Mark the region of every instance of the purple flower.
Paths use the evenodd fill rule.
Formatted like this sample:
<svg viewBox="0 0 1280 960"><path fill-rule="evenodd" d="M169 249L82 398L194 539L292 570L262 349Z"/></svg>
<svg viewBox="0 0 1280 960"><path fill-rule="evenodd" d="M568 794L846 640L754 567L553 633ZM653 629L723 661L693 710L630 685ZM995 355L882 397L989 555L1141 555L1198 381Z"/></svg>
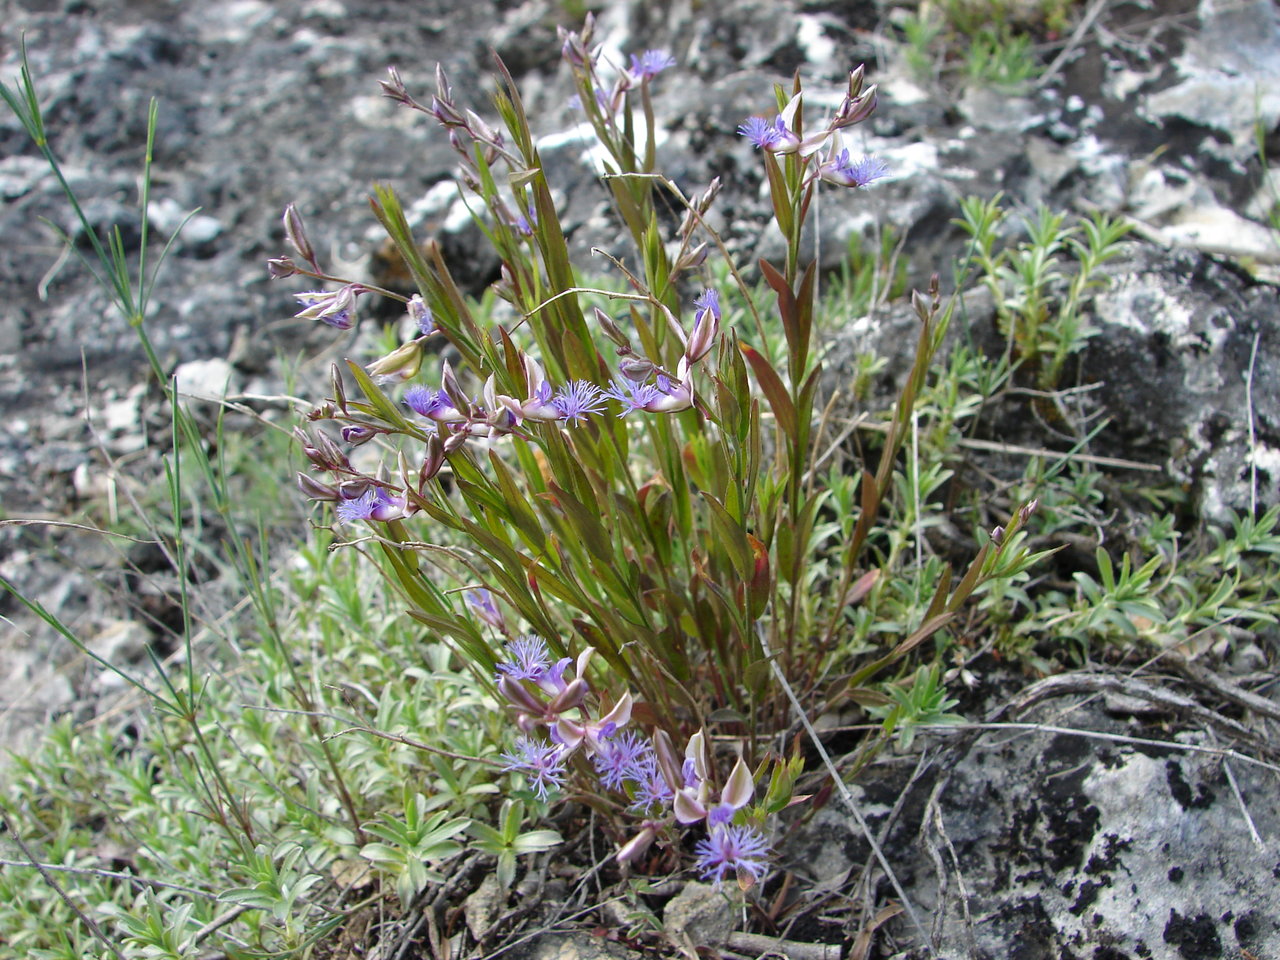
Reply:
<svg viewBox="0 0 1280 960"><path fill-rule="evenodd" d="M638 759L647 751L651 752L652 748L641 736L630 730L620 735L601 740L599 748L594 758L594 764L602 785L609 789L621 791L624 779L631 779L630 773L635 770Z"/></svg>
<svg viewBox="0 0 1280 960"><path fill-rule="evenodd" d="M508 644L506 648L510 659L496 665L499 672L514 679L528 679L536 681L542 678L550 668L549 654L545 641L534 634L525 634Z"/></svg>
<svg viewBox="0 0 1280 960"><path fill-rule="evenodd" d="M336 509L337 517L345 523L352 523L358 520L366 520L385 521L402 517L405 513L406 501L402 498L393 496L384 488L375 486L368 489L359 497L344 500Z"/></svg>
<svg viewBox="0 0 1280 960"><path fill-rule="evenodd" d="M718 886L730 872L736 876L747 874L757 883L766 872L768 848L765 838L751 827L730 825L714 829L710 835L696 845L697 865L704 880L713 880Z"/></svg>
<svg viewBox="0 0 1280 960"><path fill-rule="evenodd" d="M888 175L888 166L884 160L876 157L866 156L853 161L847 148L820 166L819 175L823 180L840 186L863 187Z"/></svg>
<svg viewBox="0 0 1280 960"><path fill-rule="evenodd" d="M719 321L722 315L718 290L708 287L694 302L696 310L695 317L695 325L702 322L709 313L715 321Z"/></svg>
<svg viewBox="0 0 1280 960"><path fill-rule="evenodd" d="M707 822L709 827L714 828L730 824L736 812L735 808L731 804L722 802L710 808L707 817Z"/></svg>
<svg viewBox="0 0 1280 960"><path fill-rule="evenodd" d="M778 116L772 121L752 116L738 126L737 132L751 141L757 149L764 149L777 153L793 152L800 144L800 140L788 127L782 116Z"/></svg>
<svg viewBox="0 0 1280 960"><path fill-rule="evenodd" d="M454 406L444 391L434 391L426 387L416 385L406 390L402 400L411 410L421 416L437 422L457 423L466 419Z"/></svg>
<svg viewBox="0 0 1280 960"><path fill-rule="evenodd" d="M539 799L546 800L550 789L562 787L565 775L563 749L558 745L523 736L517 740L516 750L502 755L505 771L523 773Z"/></svg>
<svg viewBox="0 0 1280 960"><path fill-rule="evenodd" d="M639 57L633 54L630 56L631 68L630 72L639 78L645 80L653 77L665 70L676 65L677 61L665 50L659 49L648 49Z"/></svg>
<svg viewBox="0 0 1280 960"><path fill-rule="evenodd" d="M416 385L407 389L403 397L403 402L414 412L423 417L429 417L443 407L449 405L448 399L441 393L420 385Z"/></svg>
<svg viewBox="0 0 1280 960"><path fill-rule="evenodd" d="M656 756L651 747L648 752L638 757L626 774L625 779L633 784L634 792L630 810L643 813L655 807L664 808L670 804L674 795L658 765Z"/></svg>
<svg viewBox="0 0 1280 960"><path fill-rule="evenodd" d="M551 406L558 412L560 418L571 423L575 421L586 422L588 414L603 412L605 395L597 385L585 380L575 380L560 389L550 401Z"/></svg>
<svg viewBox="0 0 1280 960"><path fill-rule="evenodd" d="M621 418L634 411L647 409L650 405L658 403L664 397L657 386L619 378L612 379L610 389L603 391L603 396L617 400L624 408L618 416Z"/></svg>

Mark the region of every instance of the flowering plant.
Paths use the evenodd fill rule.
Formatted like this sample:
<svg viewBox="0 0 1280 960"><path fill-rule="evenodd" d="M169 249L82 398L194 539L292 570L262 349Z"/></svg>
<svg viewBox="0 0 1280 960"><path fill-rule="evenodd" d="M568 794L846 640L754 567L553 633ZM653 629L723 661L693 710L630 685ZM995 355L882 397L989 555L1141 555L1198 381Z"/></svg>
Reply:
<svg viewBox="0 0 1280 960"><path fill-rule="evenodd" d="M356 297L371 292L401 300L420 335L374 363L333 370L332 394L309 419L337 424L344 447L319 428L298 433L314 474L298 478L307 497L332 503L345 530L376 546L383 568L418 621L449 640L478 673L491 677L519 732L505 766L525 777L533 801L566 791L612 816L625 864L674 854L677 831L698 823L706 830L696 849L701 875L750 888L767 870L766 821L791 803L801 760L784 748L794 712L877 696L866 685L946 625L982 581L1027 559L1020 554L997 566L985 546L956 584L945 570L919 619L894 646L857 661L845 636L849 611L876 583L883 560L864 551L893 476L914 406L949 318L936 286L912 298L921 329L915 358L875 470L862 470L857 505L835 524L841 538L819 528L836 501L815 470L822 423L817 403L820 366L814 348L817 266L800 260L800 239L817 189L865 187L888 173L879 158L852 159L840 138L875 111L876 91L856 68L835 114L809 132L800 80L776 91L778 117L746 119L738 131L761 150L775 221L786 242L785 260L758 266L775 302L760 304L706 216L721 188L717 179L691 198L657 173L652 92L674 59L652 49L611 70L594 45L590 18L581 33L561 32L579 106L605 157L603 179L639 260L635 269L608 255L622 290L584 286L576 280L555 201L517 88L500 60L494 102L501 129L461 105L440 68L430 106L417 101L394 68L382 86L388 97L441 123L459 156L461 183L476 202L475 216L503 261L495 291L507 305L504 318L486 322L459 290L435 240L415 237L396 193L381 185L370 203L418 287L412 296L326 275L293 207L285 215L286 236L296 255L271 261L272 276L301 275L339 285L337 291L299 294L303 315L341 328L353 322ZM670 235L656 214L656 192L673 197L684 218ZM424 375L427 342L446 340L457 358ZM346 447L373 441L384 450L380 468L359 466ZM785 360L770 360L763 310L781 325ZM735 288L719 289L706 265L712 248L724 259ZM736 327L750 318L756 345ZM387 389L414 380L397 399Z"/></svg>

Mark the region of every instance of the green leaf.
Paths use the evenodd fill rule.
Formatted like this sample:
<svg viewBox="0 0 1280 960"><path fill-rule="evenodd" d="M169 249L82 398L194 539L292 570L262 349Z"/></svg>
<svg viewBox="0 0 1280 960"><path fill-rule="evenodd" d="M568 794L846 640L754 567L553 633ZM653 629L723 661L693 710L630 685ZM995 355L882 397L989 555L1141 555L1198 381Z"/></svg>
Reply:
<svg viewBox="0 0 1280 960"><path fill-rule="evenodd" d="M704 490L701 495L711 509L710 515L718 546L726 551L738 577L744 581L749 579L754 568L753 555L747 536L740 523L731 516L720 501Z"/></svg>

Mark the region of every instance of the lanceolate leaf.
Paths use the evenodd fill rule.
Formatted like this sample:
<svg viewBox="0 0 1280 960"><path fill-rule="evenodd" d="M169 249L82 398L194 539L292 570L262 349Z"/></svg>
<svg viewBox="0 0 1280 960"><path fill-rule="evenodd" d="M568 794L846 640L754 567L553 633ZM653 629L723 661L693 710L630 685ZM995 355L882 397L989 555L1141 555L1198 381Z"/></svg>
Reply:
<svg viewBox="0 0 1280 960"><path fill-rule="evenodd" d="M777 421L779 428L788 440L795 441L797 430L795 409L784 385L768 360L749 345L741 344L740 350L750 365Z"/></svg>

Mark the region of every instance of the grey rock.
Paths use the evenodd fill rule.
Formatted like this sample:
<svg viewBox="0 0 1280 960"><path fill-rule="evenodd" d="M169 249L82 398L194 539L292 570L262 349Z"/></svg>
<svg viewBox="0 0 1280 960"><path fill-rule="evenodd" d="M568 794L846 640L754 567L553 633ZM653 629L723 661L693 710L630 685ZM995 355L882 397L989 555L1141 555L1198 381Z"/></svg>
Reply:
<svg viewBox="0 0 1280 960"><path fill-rule="evenodd" d="M1201 3L1199 11L1200 27L1174 62L1180 81L1147 97L1139 109L1158 123L1178 119L1227 134L1230 138L1230 149L1222 152L1237 158L1248 158L1256 147L1254 136L1256 122L1271 130L1280 120L1280 17L1273 3L1258 1L1227 5ZM1206 141L1207 150L1220 150L1213 141Z"/></svg>
<svg viewBox="0 0 1280 960"><path fill-rule="evenodd" d="M174 372L173 378L177 392L181 395L195 399L219 399L234 393L237 387L238 374L227 360L215 358L207 360L190 361L179 366Z"/></svg>
<svg viewBox="0 0 1280 960"><path fill-rule="evenodd" d="M673 942L689 948L718 946L726 942L736 923L735 909L726 892L710 884L690 882L666 904L663 916L664 929Z"/></svg>
<svg viewBox="0 0 1280 960"><path fill-rule="evenodd" d="M537 936L528 942L506 953L517 960L634 960L636 954L620 945L582 933L548 933Z"/></svg>
<svg viewBox="0 0 1280 960"><path fill-rule="evenodd" d="M1265 506L1280 501L1280 326L1276 321L1280 298L1275 288L1260 284L1192 252L1161 257L1138 247L1129 259L1111 265L1109 287L1096 295L1093 313L1102 331L1084 354L1083 369L1087 380L1103 382L1102 398L1132 456L1149 456L1168 465L1172 475L1193 487L1200 515L1222 522L1228 510L1247 510L1253 496Z"/></svg>

